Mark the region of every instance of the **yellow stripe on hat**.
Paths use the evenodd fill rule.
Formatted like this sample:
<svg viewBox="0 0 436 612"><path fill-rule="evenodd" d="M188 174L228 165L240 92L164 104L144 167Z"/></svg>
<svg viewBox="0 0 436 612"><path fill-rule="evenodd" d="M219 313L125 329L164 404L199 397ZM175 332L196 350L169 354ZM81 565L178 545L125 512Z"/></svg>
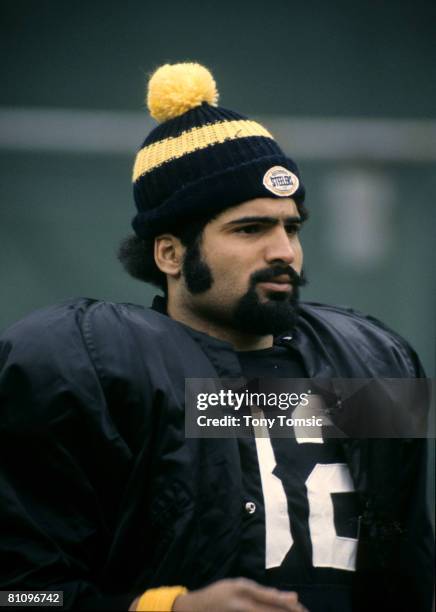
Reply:
<svg viewBox="0 0 436 612"><path fill-rule="evenodd" d="M225 141L254 136L261 136L273 139L272 135L258 123L248 120L235 120L233 121L225 121L190 129L175 137L169 137L146 146L138 152L133 171L133 181L168 161L179 158L185 155Z"/></svg>

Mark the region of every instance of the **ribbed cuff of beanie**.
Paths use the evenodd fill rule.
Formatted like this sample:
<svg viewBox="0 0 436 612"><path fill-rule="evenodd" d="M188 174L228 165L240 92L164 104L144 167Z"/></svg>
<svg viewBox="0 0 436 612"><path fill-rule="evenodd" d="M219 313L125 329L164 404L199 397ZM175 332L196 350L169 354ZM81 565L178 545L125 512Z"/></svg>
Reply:
<svg viewBox="0 0 436 612"><path fill-rule="evenodd" d="M212 216L231 206L237 205L255 198L270 197L281 197L274 194L263 185L263 177L268 170L275 165L284 167L299 176L298 168L293 160L282 155L274 155L250 160L216 173L212 173L186 184L157 206L148 209L140 208L132 223L134 230L139 237L146 239L168 231L187 220L203 215ZM300 178L298 190L289 197L298 202L304 202L305 190ZM134 184L134 189L141 193L141 181L146 179L142 177Z"/></svg>
<svg viewBox="0 0 436 612"><path fill-rule="evenodd" d="M187 589L182 586L172 586L170 587L162 587L146 590L139 599L136 609L139 612L171 612L175 600L178 596L186 593Z"/></svg>

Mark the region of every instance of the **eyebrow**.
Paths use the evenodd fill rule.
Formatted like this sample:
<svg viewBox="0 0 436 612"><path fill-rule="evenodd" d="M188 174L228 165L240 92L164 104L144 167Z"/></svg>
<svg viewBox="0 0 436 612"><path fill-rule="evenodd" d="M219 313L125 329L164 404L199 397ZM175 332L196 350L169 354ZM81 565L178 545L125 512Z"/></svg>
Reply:
<svg viewBox="0 0 436 612"><path fill-rule="evenodd" d="M282 220L276 217L268 216L246 216L228 222L224 226L232 226L249 223L261 223L275 225L279 223ZM299 216L291 216L287 217L283 220L284 224L299 224L303 223L304 219Z"/></svg>

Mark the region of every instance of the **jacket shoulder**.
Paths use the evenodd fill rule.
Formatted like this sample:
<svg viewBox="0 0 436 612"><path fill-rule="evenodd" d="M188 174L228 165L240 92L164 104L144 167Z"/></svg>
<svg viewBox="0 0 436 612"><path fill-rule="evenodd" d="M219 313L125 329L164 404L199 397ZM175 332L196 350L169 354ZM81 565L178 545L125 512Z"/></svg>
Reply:
<svg viewBox="0 0 436 612"><path fill-rule="evenodd" d="M405 345L408 345L405 339L385 324L375 317L368 315L350 307L324 304L315 302L302 302L300 310L303 318L312 318L329 325L333 325L337 330L350 331L351 329L357 333L372 333L391 340L397 341Z"/></svg>
<svg viewBox="0 0 436 612"><path fill-rule="evenodd" d="M300 320L303 329L309 327L318 330L322 336L327 336L344 346L353 347L362 352L361 358L370 357L372 361L377 358L387 362L401 362L402 375L407 375L413 377L420 377L425 375L418 356L414 350L404 338L385 324L376 318L349 307L324 304L313 302L302 302L300 308Z"/></svg>
<svg viewBox="0 0 436 612"><path fill-rule="evenodd" d="M35 311L6 329L0 338L0 402L2 406L0 418L13 414L13 420L46 423L52 420L57 421L60 414L69 418L82 411L82 417L92 419L93 412L99 413L114 437L118 437L113 424L114 419L118 424L120 419L112 411L106 391L112 383L121 380L111 397L121 406L123 398L134 382L136 396L142 396L134 405L138 406L136 423L142 423L145 403L143 399L150 392L143 361L152 362L153 352L150 348L149 335L138 328L137 318L147 322L149 328L156 327L157 314L144 307L111 303L84 298L64 302ZM138 350L137 338L142 338L142 343ZM133 327L128 327L130 320L134 320Z"/></svg>
<svg viewBox="0 0 436 612"><path fill-rule="evenodd" d="M168 317L159 314L144 306L127 303L118 303L82 297L68 300L50 306L35 310L6 328L1 334L1 340L18 340L30 333L44 336L49 330L58 332L62 329L68 329L74 326L81 326L88 317L92 317L94 323L98 325L114 325L132 321L141 321L144 325L148 324L155 328L158 320L160 325L164 326Z"/></svg>
<svg viewBox="0 0 436 612"><path fill-rule="evenodd" d="M12 352L30 360L37 357L38 362L42 360L45 354L51 352L56 344L62 343L66 339L73 341L75 331L79 329L81 319L86 311L95 301L87 298L78 298L56 304L36 310L6 328L0 336L0 367L4 361L7 353Z"/></svg>
<svg viewBox="0 0 436 612"><path fill-rule="evenodd" d="M331 323L339 326L343 325L346 329L348 325L360 327L366 330L382 330L387 333L400 339L401 337L386 325L376 318L365 314L351 307L325 304L316 302L302 302L300 306L300 311L303 317L316 318L327 323Z"/></svg>
<svg viewBox="0 0 436 612"><path fill-rule="evenodd" d="M167 318L145 307L132 304L120 304L87 298L75 298L34 311L25 317L6 328L0 336L0 369L11 355L23 362L38 363L48 362L53 365L63 363L88 348L87 344L91 337L91 327L100 338L106 338L109 343L126 337L126 327L140 325L142 329L157 330L165 327ZM62 352L62 359L55 357Z"/></svg>

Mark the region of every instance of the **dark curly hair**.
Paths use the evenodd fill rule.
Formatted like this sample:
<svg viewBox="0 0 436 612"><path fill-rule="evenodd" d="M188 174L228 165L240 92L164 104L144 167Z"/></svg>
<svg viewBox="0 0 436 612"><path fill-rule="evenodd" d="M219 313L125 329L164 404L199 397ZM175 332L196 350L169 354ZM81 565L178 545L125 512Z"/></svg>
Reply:
<svg viewBox="0 0 436 612"><path fill-rule="evenodd" d="M142 239L134 234L126 237L121 243L118 250L118 258L124 268L132 277L145 282L153 284L166 293L167 287L166 275L157 267L154 257L154 238ZM209 216L189 220L179 227L173 227L167 231L181 240L188 252L200 243L204 227L215 217Z"/></svg>
<svg viewBox="0 0 436 612"><path fill-rule="evenodd" d="M167 286L166 275L157 267L154 257L154 238L146 239L142 239L134 234L128 236L122 240L118 250L118 258L127 272L134 278L155 285L165 293L167 292ZM169 228L167 232L179 238L182 243L186 248L186 256L200 245L204 228L211 221L220 213L217 214L186 220L184 224L178 227ZM302 220L305 221L308 217L308 212L303 203L297 202L297 208Z"/></svg>

